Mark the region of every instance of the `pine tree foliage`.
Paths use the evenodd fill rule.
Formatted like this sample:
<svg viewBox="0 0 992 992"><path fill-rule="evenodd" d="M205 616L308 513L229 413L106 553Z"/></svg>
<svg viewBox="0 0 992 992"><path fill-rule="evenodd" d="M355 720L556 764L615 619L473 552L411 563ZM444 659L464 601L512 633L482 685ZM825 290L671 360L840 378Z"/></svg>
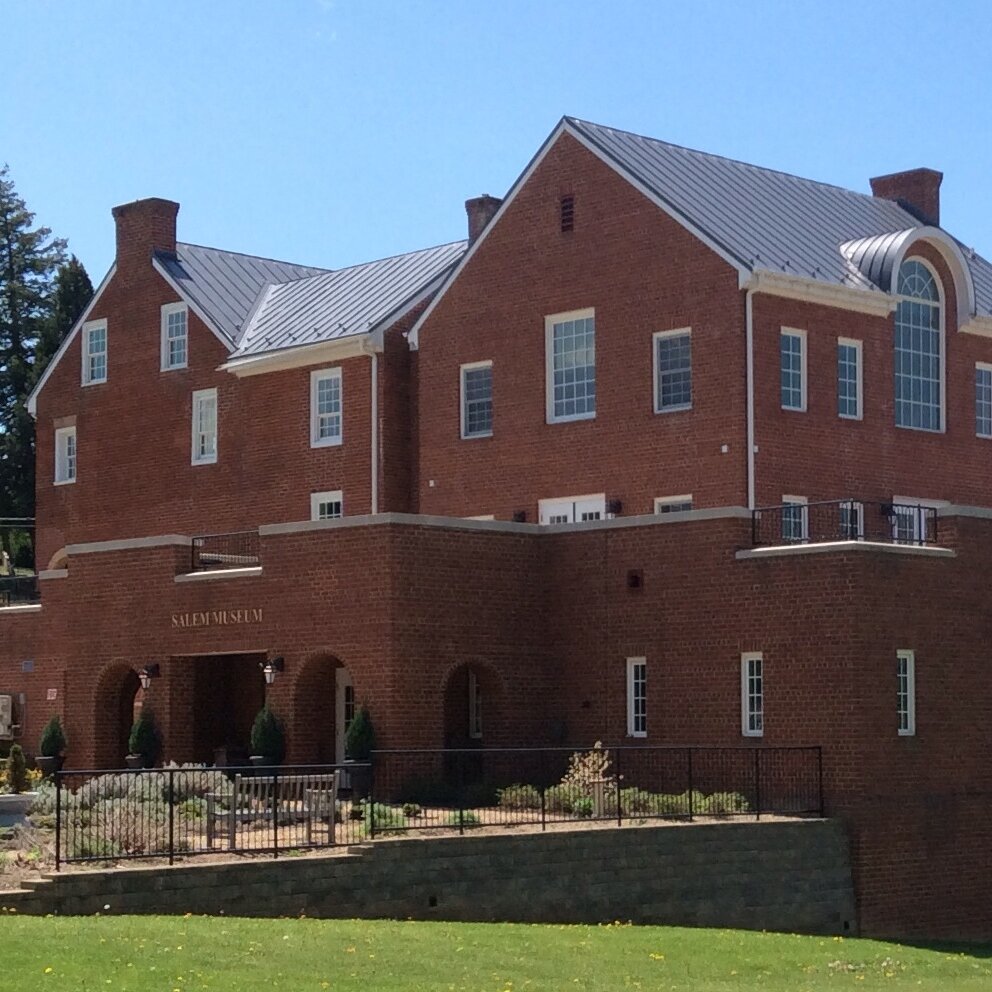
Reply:
<svg viewBox="0 0 992 992"><path fill-rule="evenodd" d="M94 290L85 268L76 256L72 255L58 270L55 279L50 318L42 326L35 351L32 369L32 388L42 376L60 346L91 300Z"/></svg>

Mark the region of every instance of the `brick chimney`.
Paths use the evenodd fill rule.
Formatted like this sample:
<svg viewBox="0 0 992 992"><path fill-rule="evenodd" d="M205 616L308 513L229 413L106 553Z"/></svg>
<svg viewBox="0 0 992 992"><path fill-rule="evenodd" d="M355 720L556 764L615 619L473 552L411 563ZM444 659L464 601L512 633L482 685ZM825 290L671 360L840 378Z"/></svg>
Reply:
<svg viewBox="0 0 992 992"><path fill-rule="evenodd" d="M943 175L939 172L925 167L873 178L869 180L873 196L894 201L912 213L925 224L939 226L940 218L940 200L939 193Z"/></svg>
<svg viewBox="0 0 992 992"><path fill-rule="evenodd" d="M180 204L161 198L147 198L114 207L112 213L116 223L116 256L118 267L147 266L154 249L174 253L176 249L176 219Z"/></svg>
<svg viewBox="0 0 992 992"><path fill-rule="evenodd" d="M500 207L502 200L483 193L483 195L466 201L465 206L468 218L468 239L470 245L474 243Z"/></svg>

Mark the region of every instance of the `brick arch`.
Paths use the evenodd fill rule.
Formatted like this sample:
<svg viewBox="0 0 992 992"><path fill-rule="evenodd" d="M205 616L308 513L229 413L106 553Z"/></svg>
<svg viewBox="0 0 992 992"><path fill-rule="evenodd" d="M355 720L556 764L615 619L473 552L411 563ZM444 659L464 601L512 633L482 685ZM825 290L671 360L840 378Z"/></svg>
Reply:
<svg viewBox="0 0 992 992"><path fill-rule="evenodd" d="M301 763L332 764L336 759L335 747L337 726L336 701L336 674L338 669L347 667L336 654L325 651L310 655L301 663L293 685L290 702L291 716L288 729L288 756L291 761Z"/></svg>
<svg viewBox="0 0 992 992"><path fill-rule="evenodd" d="M68 566L68 556L66 547L62 546L51 557L47 566L47 570L66 569Z"/></svg>
<svg viewBox="0 0 992 992"><path fill-rule="evenodd" d="M99 768L123 768L125 755L128 751L128 740L134 715L136 701L140 698L140 682L134 668L122 661L110 664L103 669L96 681L93 705L93 766Z"/></svg>
<svg viewBox="0 0 992 992"><path fill-rule="evenodd" d="M478 747L511 744L512 740L508 738L506 717L507 693L503 674L488 662L469 659L449 666L442 679L443 719L443 743L445 747ZM482 735L479 739L471 735L469 725L469 675L474 676L481 693Z"/></svg>

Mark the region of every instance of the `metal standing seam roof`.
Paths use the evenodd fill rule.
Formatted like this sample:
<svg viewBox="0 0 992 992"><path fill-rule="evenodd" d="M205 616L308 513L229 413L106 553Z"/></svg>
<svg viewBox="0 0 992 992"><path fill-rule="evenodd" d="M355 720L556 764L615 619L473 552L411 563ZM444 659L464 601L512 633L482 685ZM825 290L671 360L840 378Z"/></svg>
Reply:
<svg viewBox="0 0 992 992"><path fill-rule="evenodd" d="M748 270L769 270L870 291L879 291L879 286L840 249L843 245L883 235L894 235L923 225L913 214L891 201L573 118L566 118L567 123L600 151L721 248ZM977 313L992 315L992 264L969 249L963 248L975 284Z"/></svg>
<svg viewBox="0 0 992 992"><path fill-rule="evenodd" d="M259 304L238 339L234 358L342 338L375 330L453 268L465 253L468 242L457 242L416 251L269 286Z"/></svg>

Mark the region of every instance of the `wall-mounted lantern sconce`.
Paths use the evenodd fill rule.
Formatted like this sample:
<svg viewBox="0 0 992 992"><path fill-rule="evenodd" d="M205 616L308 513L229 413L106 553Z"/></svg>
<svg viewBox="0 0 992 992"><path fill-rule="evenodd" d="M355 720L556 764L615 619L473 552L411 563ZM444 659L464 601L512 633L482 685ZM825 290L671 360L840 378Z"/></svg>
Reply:
<svg viewBox="0 0 992 992"><path fill-rule="evenodd" d="M612 499L607 502L607 512L609 517L616 517L622 513L623 505L622 501L619 499Z"/></svg>
<svg viewBox="0 0 992 992"><path fill-rule="evenodd" d="M283 672L285 667L284 658L280 656L258 664L262 671L267 685L272 685L275 681L277 674Z"/></svg>
<svg viewBox="0 0 992 992"><path fill-rule="evenodd" d="M522 509L518 509L513 512L512 517L513 522L526 522L527 518L527 511Z"/></svg>
<svg viewBox="0 0 992 992"><path fill-rule="evenodd" d="M156 663L143 667L137 672L142 690L149 690L152 680L160 677L160 665Z"/></svg>

